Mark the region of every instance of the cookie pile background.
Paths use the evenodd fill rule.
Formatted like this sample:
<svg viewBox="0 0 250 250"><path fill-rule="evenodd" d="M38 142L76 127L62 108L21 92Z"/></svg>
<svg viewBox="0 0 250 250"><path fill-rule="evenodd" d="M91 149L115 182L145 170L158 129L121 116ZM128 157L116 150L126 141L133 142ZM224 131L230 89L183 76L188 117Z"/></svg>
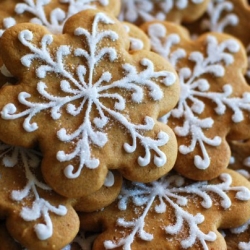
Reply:
<svg viewBox="0 0 250 250"><path fill-rule="evenodd" d="M221 249L250 250L250 56L250 37L248 33L250 6L248 0L53 0L2 0L0 6L0 249L54 250L147 249Z"/></svg>

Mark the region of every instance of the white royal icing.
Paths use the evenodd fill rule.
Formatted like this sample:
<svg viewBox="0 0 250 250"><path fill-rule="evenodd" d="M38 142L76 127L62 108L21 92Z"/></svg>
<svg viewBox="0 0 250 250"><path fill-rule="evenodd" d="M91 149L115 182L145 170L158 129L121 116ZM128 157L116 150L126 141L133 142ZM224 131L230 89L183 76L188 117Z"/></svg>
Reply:
<svg viewBox="0 0 250 250"><path fill-rule="evenodd" d="M104 186L108 187L112 187L114 185L115 181L114 174L110 171L109 170L105 180L104 185Z"/></svg>
<svg viewBox="0 0 250 250"><path fill-rule="evenodd" d="M225 210L230 208L232 203L228 194L229 191L236 192L235 198L243 201L250 200L250 190L243 186L235 186L231 187L232 182L232 178L230 174L225 173L220 175L221 182L217 184L211 184L207 182L195 182L191 184L185 184L185 179L178 175L168 175L150 184L136 183L124 185L119 198L118 208L123 211L129 209L132 202L135 207L141 207L143 212L137 212L136 208L130 211L135 211L134 218L130 221L126 221L123 217L117 220L117 231L121 227L129 229L128 233L115 241L111 240L104 241L104 245L106 249L111 249L121 247L124 249L130 249L136 237L144 241L151 241L154 237L154 230L147 232L144 230L147 220L148 213L156 213L161 214L166 212L169 207L173 208L176 219L174 224L161 226L162 230L166 233L178 237L184 225L189 227L189 236L180 240L181 246L185 249L192 247L195 243L199 243L204 250L208 250L207 241L216 241L216 233L212 231L205 233L198 226L203 223L206 218L200 213L192 214L185 210L188 205L195 200L195 196L200 199L199 204L203 209L209 209L213 206L220 206ZM212 194L216 194L216 201Z"/></svg>
<svg viewBox="0 0 250 250"><path fill-rule="evenodd" d="M120 20L125 20L130 22L134 22L139 18L140 18L144 21L151 21L156 19L161 20L165 20L169 12L173 10L175 8L179 10L181 10L187 8L190 2L195 4L199 4L203 2L205 0L157 0L153 1L149 0L122 0L122 8L119 17ZM154 10L157 5L157 8L161 10L154 14Z"/></svg>
<svg viewBox="0 0 250 250"><path fill-rule="evenodd" d="M17 15L21 15L25 13L31 13L34 17L30 21L30 22L39 24L44 26L48 28L52 33L57 34L62 33L63 26L66 20L73 15L81 11L92 8L96 8L96 3L102 4L100 5L105 6L109 5L109 0L60 0L59 3L67 4L67 11L64 11L59 7L52 9L50 13L45 10L46 6L53 2L55 0L23 0L16 4L15 8L15 12ZM4 29L0 30L0 36L3 34L4 30L14 25L16 21L11 17L3 19L3 25ZM49 13L49 18L47 17Z"/></svg>
<svg viewBox="0 0 250 250"><path fill-rule="evenodd" d="M144 47L143 41L137 38L131 36L129 37L130 41L130 50L133 51L138 50L142 50ZM128 25L124 24L124 27L127 33L131 32L130 31L130 27Z"/></svg>
<svg viewBox="0 0 250 250"><path fill-rule="evenodd" d="M6 67L7 66L3 65L0 67L0 71L2 74L3 75L6 77L14 77L12 75Z"/></svg>
<svg viewBox="0 0 250 250"><path fill-rule="evenodd" d="M21 58L21 63L27 68L31 67L34 60L38 59L42 64L36 70L36 76L42 80L37 83L37 90L43 101L42 103L36 103L28 100L32 96L26 92L21 92L18 96L18 101L28 109L18 113L16 106L12 103L7 104L1 111L2 118L11 120L25 117L23 125L24 129L28 132L32 132L39 129L39 124L30 120L40 112L48 110L53 120L58 120L61 116L61 108L65 107L68 114L74 116L78 116L82 111L82 106L86 107L84 118L80 126L69 135L66 128L63 127L57 131L57 136L60 141L67 143L72 143L73 152L69 153L62 151L58 151L57 156L58 161L63 162L79 157L79 165L76 171L72 165L68 165L65 169L64 173L67 178L75 178L79 176L81 171L84 166L91 169L99 167L99 159L91 157L91 146L97 146L101 148L108 142L108 135L102 130L109 124L110 119L114 120L127 130L127 134L131 136L132 144L126 142L122 145L127 153L133 153L137 148L137 142L145 149L145 155L137 157L139 166L147 166L152 160L157 167L163 166L167 161L165 153L158 148L168 143L169 135L162 131L159 132L156 139L151 138L144 135L145 131L149 131L153 129L155 124L154 119L148 116L145 117L144 124L134 124L127 114L121 113L126 107L127 100L122 95L122 93L116 93L118 88L130 93L129 101L139 105L144 100L144 92L147 91L152 100L157 102L163 98L163 93L161 87L154 82L159 79L163 86L169 86L175 83L176 77L173 73L166 71L155 72L153 62L146 58L142 59L140 63L143 68L140 72L131 64L125 63L121 66L123 70L123 75L118 79L113 80L111 72L105 70L96 82L93 82L93 76L95 69L104 58L111 64L118 57L118 53L112 45L119 39L118 34L111 30L105 29L105 24L113 24L113 21L107 17L104 13L98 13L94 19L91 32L80 27L75 30L75 36L86 37L88 47L89 51L82 48L71 48L67 45L62 45L55 49L55 56L52 56L48 47L53 43L53 36L48 34L43 36L38 47L33 44L33 32L26 30L21 31L18 36L21 43L30 50L30 53ZM64 79L60 81L61 94L57 96L50 94L47 90L46 75L53 73ZM70 69L64 63L68 56L82 58L87 61L87 65L74 65ZM106 106L103 100L111 100L115 101L113 109ZM103 39L110 40L106 47L98 48L99 44ZM92 108L98 110L99 116L91 119ZM73 104L75 100L80 100L80 105L77 107ZM103 25L102 30L97 29L100 22Z"/></svg>
<svg viewBox="0 0 250 250"><path fill-rule="evenodd" d="M53 235L53 226L52 221L50 217L50 213L53 213L59 216L64 216L67 212L66 206L60 205L57 207L51 204L46 200L39 196L37 189L38 188L49 191L51 190L51 188L38 180L34 174L33 175L32 169L38 168L41 160L41 157L34 151L21 148L17 147L14 147L1 143L0 146L1 155L0 155L2 162L5 167L15 167L16 165L21 163L23 166L25 171L25 175L27 182L26 186L21 190L13 190L11 193L11 199L19 203L26 199L31 200L29 199L33 198L32 207L24 206L22 208L20 215L25 221L36 221L39 217L43 219L44 223L35 224L34 229L37 236L40 240L45 240L49 238Z"/></svg>
<svg viewBox="0 0 250 250"><path fill-rule="evenodd" d="M202 156L196 155L194 159L195 166L199 169L207 169L210 164L210 157L205 146L208 145L214 147L221 145L221 139L218 135L213 138L208 138L204 132L213 127L214 121L212 117L198 118L203 112L205 108L204 98L217 105L214 111L219 115L224 115L227 109L231 109L233 113L232 118L233 122L238 123L244 119L243 110L250 111L250 93L244 93L242 97L231 97L234 88L229 84L225 84L221 92L214 92L210 91L210 87L211 83L204 77L204 74L209 74L219 78L224 76L226 66L234 63L234 58L233 54L239 51L240 47L238 43L232 39L228 39L218 44L216 37L209 35L206 40L206 56L199 51L195 51L188 55L184 49L179 45L180 39L179 34L171 34L167 35L167 31L164 25L158 23L150 25L148 29L148 33L151 41L152 50L169 60L172 65L177 71L180 79L181 91L180 99L176 107L170 112L159 119L166 124L171 116L178 119L184 119L183 126L176 126L173 131L180 137L191 137L191 142L189 146L183 145L179 145L179 152L185 155L194 151L195 147L199 146L201 150ZM195 64L193 69L186 67L180 68L177 66L179 61L187 57Z"/></svg>

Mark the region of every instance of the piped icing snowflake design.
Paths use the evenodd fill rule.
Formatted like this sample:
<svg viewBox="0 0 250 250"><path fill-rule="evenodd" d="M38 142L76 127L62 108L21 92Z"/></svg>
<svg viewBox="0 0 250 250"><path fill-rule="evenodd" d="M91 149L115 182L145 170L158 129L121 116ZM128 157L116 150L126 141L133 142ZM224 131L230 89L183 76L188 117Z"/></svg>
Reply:
<svg viewBox="0 0 250 250"><path fill-rule="evenodd" d="M14 8L15 15L20 16L29 16L30 14L35 17L29 20L30 22L42 25L48 28L52 33L57 34L62 33L63 26L66 20L73 15L81 11L91 8L97 8L96 4L100 4L102 6L106 6L109 4L109 0L62 0L58 1L58 7L52 9L48 16L48 14L45 8L56 1L53 0L23 0L16 4ZM8 17L3 19L3 29L0 30L0 36L3 34L4 30L16 24L16 19L12 17ZM67 7L67 11L63 10L64 5L68 6ZM23 22L28 21L27 19Z"/></svg>
<svg viewBox="0 0 250 250"><path fill-rule="evenodd" d="M250 93L247 92L248 89L242 91L242 97L234 97L234 82L232 84L225 82L219 91L210 90L216 85L215 78L221 79L226 76L226 68L235 63L234 54L240 51L240 46L237 41L229 38L219 41L212 33L204 38L205 52L198 52L199 48L193 43L194 51L188 52L185 49L185 44L179 34L172 31L167 34L167 28L161 23L155 23L147 26L147 31L151 40L152 49L170 61L179 74L181 87L181 96L176 108L164 116L160 118L161 121L170 125L174 130L178 138L190 138L184 143L190 143L187 145L179 142L179 153L184 157L188 154L193 154L198 147L201 155L195 154L193 159L194 165L197 169L204 170L208 169L211 164L211 156L207 148L216 147L220 146L223 138L217 135L212 137L206 136L207 132L213 128L216 123L217 116L211 116L211 112L207 115L207 109L209 109L207 102L211 102L211 108L215 103L214 111L216 115L223 116L230 110L232 123L238 124L244 120L244 111L250 112ZM171 119L184 120L179 124L175 125L171 123ZM187 64L181 64L183 60L194 63L191 69ZM212 81L207 78L208 75L214 76Z"/></svg>
<svg viewBox="0 0 250 250"><path fill-rule="evenodd" d="M156 123L157 114L146 115L142 124L134 123L129 114L131 102L133 111L136 105L140 106L141 103L146 101L145 96L149 96L152 105L158 105L169 88L176 83L176 75L168 70L155 71L155 62L144 56L140 61L140 70L131 64L124 61L120 67L121 75L114 77L112 70L112 66L121 56L115 46L119 39L119 34L110 28L117 24L105 14L101 12L90 11L85 15L95 15L90 31L82 27L74 28L74 38L82 43L82 47L73 48L68 45L62 45L55 47L53 53L50 48L53 44L55 38L49 34L44 34L38 44L34 44L34 34L29 30L21 30L18 35L19 42L31 52L21 57L20 61L25 68L31 69L35 61L41 62L34 71L38 79L35 87L38 94L39 102L33 101L31 94L27 91L18 93L18 100L26 109L20 112L14 103L9 103L2 108L1 115L4 120L16 120L24 117L23 128L29 133L39 130L39 124L31 120L43 112L49 112L51 119L55 121L63 118L63 112L72 117L81 119L79 126L73 131L68 132L70 128L61 126L56 132L58 140L71 148L71 153L58 149L56 157L59 162L70 162L64 170L64 174L67 178L72 179L79 177L83 168L95 169L100 166L100 159L92 156L92 148L102 148L110 141L105 129L114 121L126 130L126 134L131 138L130 142L123 142L123 151L129 154L137 150L138 144L144 149L145 155L138 155L138 165L144 167L152 164L160 168L166 164L167 156L160 148L169 142L169 135L163 131L159 131L154 139L144 134L153 130ZM50 93L49 83L45 80L51 73L60 78L59 88L61 93L57 95ZM98 67L105 61L110 65L110 69L104 69L97 78L96 74ZM66 61L72 57L83 62L68 67ZM79 166L73 166L71 162L78 159ZM87 39L84 44L82 39ZM80 19L76 15L74 18Z"/></svg>
<svg viewBox="0 0 250 250"><path fill-rule="evenodd" d="M218 232L211 231L206 227L206 233L202 231L202 226L206 221L206 217L202 213L208 215L207 211L218 206L225 211L229 211L232 205L232 200L237 200L242 202L250 200L250 192L248 187L232 185L232 176L229 171L220 175L217 182L198 182L188 183L187 180L179 175L168 175L156 181L149 184L137 183L125 183L117 202L117 206L120 211L117 216L118 217L114 234L109 230L107 236L100 238L105 239L104 244L105 249L112 249L116 248L127 249L133 249L133 244L136 243L140 245L154 240L160 244L165 249L169 244L174 246L173 240L179 242L181 249L188 249L198 245L200 249L209 250L208 243L212 242L216 242ZM155 236L158 227L165 233L167 238L162 236L162 232ZM154 218L150 221L155 225L148 226L148 221L149 217ZM107 239L110 234L114 235L115 240L109 240ZM127 210L131 212L131 216L122 212ZM126 214L131 218L127 221ZM190 205L196 203L196 205L190 207ZM211 212L210 216L213 216L213 212ZM176 244L176 249L179 248ZM184 235L183 230L186 232Z"/></svg>
<svg viewBox="0 0 250 250"><path fill-rule="evenodd" d="M184 10L189 7L190 3L194 4L195 5L199 5L202 3L206 2L206 0L176 0L178 1L172 0L157 0L153 1L147 0L122 0L122 6L121 11L119 17L120 20L123 20L131 22L136 22L140 19L145 22L145 21L160 20L166 20L169 14L174 11L180 11Z"/></svg>
<svg viewBox="0 0 250 250"><path fill-rule="evenodd" d="M250 37L246 34L245 30L249 27L248 17L250 12L250 8L246 5L248 5L245 0L211 0L207 6L206 15L197 23L193 25L200 26L201 31L199 32L211 31L223 33L224 32L233 35L242 41L246 47L248 56L248 70L246 76L249 81L250 77L250 68L249 55Z"/></svg>
<svg viewBox="0 0 250 250"><path fill-rule="evenodd" d="M53 233L53 225L50 217L50 213L53 213L59 216L63 216L67 213L67 209L64 205L60 205L57 207L53 205L48 201L39 196L38 188L47 191L51 191L51 188L44 183L38 180L33 172L37 168L38 168L41 160L41 156L36 152L31 150L27 150L19 147L15 147L7 145L8 144L1 143L0 146L1 155L0 156L3 166L7 168L14 168L17 164L22 164L24 169L25 175L27 182L26 186L21 190L12 190L10 198L14 201L18 203L24 202L31 197L34 199L31 207L24 205L22 208L20 215L25 221L34 221L39 218L43 218L44 224L40 223L35 225L34 229L38 238L41 240L45 240L51 237ZM1 170L0 173L1 176Z"/></svg>

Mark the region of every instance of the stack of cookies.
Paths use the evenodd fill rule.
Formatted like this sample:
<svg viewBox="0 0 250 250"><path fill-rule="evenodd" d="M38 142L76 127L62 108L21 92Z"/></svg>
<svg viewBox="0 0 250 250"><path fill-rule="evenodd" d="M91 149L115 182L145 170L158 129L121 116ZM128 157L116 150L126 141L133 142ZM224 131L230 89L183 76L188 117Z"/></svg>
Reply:
<svg viewBox="0 0 250 250"><path fill-rule="evenodd" d="M250 39L248 32L250 7L245 0L2 0L0 6L0 250L84 250L119 249L130 250L223 249L250 249Z"/></svg>

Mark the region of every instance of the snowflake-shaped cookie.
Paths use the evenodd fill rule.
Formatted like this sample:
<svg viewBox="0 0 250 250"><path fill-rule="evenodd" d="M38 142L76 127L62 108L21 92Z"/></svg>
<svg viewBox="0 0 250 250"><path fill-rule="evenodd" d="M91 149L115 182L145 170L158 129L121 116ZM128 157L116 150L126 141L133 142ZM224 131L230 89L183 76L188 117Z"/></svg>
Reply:
<svg viewBox="0 0 250 250"><path fill-rule="evenodd" d="M135 183L126 182L116 203L98 212L87 214L80 214L81 227L86 230L96 230L101 229L103 232L96 239L92 249L152 249L157 245L158 249L226 249L226 245L224 239L216 229L221 228L232 227L234 223L241 224L246 221L250 213L249 204L250 195L249 186L249 182L243 177L235 172L228 170L220 175L220 177L209 182L191 182L187 180L179 175L168 175L156 181L149 184ZM244 213L237 213L239 208L243 209Z"/></svg>
<svg viewBox="0 0 250 250"><path fill-rule="evenodd" d="M226 137L230 140L235 139L247 139L249 135L250 89L245 81L243 76L246 65L246 59L244 51L239 42L232 37L227 35L211 33L205 35L194 41L191 41L186 31L177 25L164 22L146 23L143 27L151 39L152 50L158 53L170 61L179 74L181 87L181 96L176 108L159 119L173 128L177 136L179 151L175 168L179 172L190 179L207 180L218 176L223 169L227 167L230 159L230 152Z"/></svg>
<svg viewBox="0 0 250 250"><path fill-rule="evenodd" d="M62 197L52 191L50 187L40 180L39 167L41 155L34 151L7 145L1 142L0 147L0 156L1 160L0 167L0 213L1 217L6 218L7 227L13 238L29 249L34 249L35 246L45 250L44 245L47 245L48 249L54 245L62 247L68 244L77 233L79 223L77 215L72 206L76 202ZM68 232L61 232L59 237L58 233L63 225L71 230ZM25 234L21 233L25 230Z"/></svg>
<svg viewBox="0 0 250 250"><path fill-rule="evenodd" d="M1 38L2 57L7 68L19 81L16 85L2 87L0 95L1 122L0 127L2 138L6 143L27 147L31 147L38 143L44 156L41 166L44 178L49 185L60 194L70 197L83 196L98 190L103 185L108 169L118 169L128 179L145 182L157 179L172 168L176 157L176 140L174 134L168 126L156 121L158 117L171 110L177 102L179 97L179 86L176 74L171 66L161 57L148 51L140 50L129 54L130 40L122 24L102 12L88 10L73 16L66 22L63 35L53 35L41 26L30 24L20 24L7 30ZM13 51L9 49L10 40L15 44ZM144 174L147 170L151 174ZM15 129L19 126L19 132Z"/></svg>
<svg viewBox="0 0 250 250"><path fill-rule="evenodd" d="M191 22L195 20L201 16L204 12L209 1L207 0L153 0L155 1L147 0L122 0L122 6L119 18L121 20L139 24L146 21L159 20L170 20L178 23L182 21L187 22ZM192 15L189 13L192 12Z"/></svg>

